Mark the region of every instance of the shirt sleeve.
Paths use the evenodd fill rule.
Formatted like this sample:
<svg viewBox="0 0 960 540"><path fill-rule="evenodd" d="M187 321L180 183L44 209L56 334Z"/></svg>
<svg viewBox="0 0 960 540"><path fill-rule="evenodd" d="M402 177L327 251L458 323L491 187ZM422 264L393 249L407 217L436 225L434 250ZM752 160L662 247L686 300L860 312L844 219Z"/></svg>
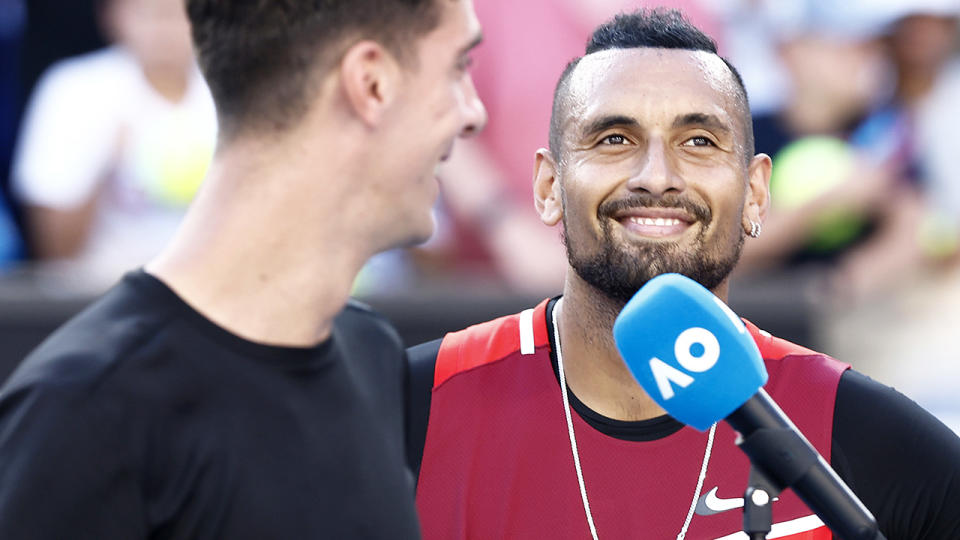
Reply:
<svg viewBox="0 0 960 540"><path fill-rule="evenodd" d="M104 413L98 412L88 392L54 384L8 385L0 393L0 538L56 539L133 539L146 537L144 511L136 477L120 457L122 453L121 438L110 435L104 428Z"/></svg>
<svg viewBox="0 0 960 540"><path fill-rule="evenodd" d="M28 105L13 162L12 180L15 196L24 204L62 209L78 207L88 201L112 166L119 139L119 128L116 118L121 105L110 98L118 82L117 71L106 68L103 56L72 59L52 67L41 79Z"/></svg>
<svg viewBox="0 0 960 540"><path fill-rule="evenodd" d="M415 478L419 478L419 471L422 460L429 417L435 367L442 339L439 339L412 347L407 349L407 361L405 408L406 441L408 465Z"/></svg>
<svg viewBox="0 0 960 540"><path fill-rule="evenodd" d="M835 407L831 462L838 474L853 490L876 518L880 529L888 539L931 539L960 538L960 438L936 418L904 395L857 372L849 370L840 379Z"/></svg>

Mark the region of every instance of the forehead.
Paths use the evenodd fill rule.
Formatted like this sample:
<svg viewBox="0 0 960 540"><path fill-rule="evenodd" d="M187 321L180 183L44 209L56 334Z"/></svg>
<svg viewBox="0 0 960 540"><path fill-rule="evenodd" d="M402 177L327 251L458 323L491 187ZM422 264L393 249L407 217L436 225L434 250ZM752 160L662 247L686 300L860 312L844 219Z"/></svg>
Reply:
<svg viewBox="0 0 960 540"><path fill-rule="evenodd" d="M585 56L571 75L568 91L571 119L584 119L602 114L627 114L642 121L655 122L660 119L671 122L676 115L697 112L712 114L732 125L741 124L737 87L729 68L717 55L703 51L651 48L605 50Z"/></svg>

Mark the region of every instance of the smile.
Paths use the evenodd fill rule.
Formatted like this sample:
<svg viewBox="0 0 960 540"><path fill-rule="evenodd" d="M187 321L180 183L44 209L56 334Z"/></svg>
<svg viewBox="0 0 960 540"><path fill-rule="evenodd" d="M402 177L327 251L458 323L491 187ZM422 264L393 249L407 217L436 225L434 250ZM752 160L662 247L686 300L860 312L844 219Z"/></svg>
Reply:
<svg viewBox="0 0 960 540"><path fill-rule="evenodd" d="M675 218L650 218L632 217L627 219L637 225L646 226L667 227L671 227L684 224L684 222Z"/></svg>
<svg viewBox="0 0 960 540"><path fill-rule="evenodd" d="M683 212L675 209L656 209L634 209L614 217L627 231L633 235L648 239L655 238L674 238L684 233L696 220Z"/></svg>

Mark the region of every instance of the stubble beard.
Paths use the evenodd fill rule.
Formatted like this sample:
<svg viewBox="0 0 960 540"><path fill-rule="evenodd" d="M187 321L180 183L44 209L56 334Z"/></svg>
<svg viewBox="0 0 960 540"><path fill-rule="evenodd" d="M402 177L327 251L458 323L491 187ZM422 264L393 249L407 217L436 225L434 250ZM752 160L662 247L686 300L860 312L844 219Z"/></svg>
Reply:
<svg viewBox="0 0 960 540"><path fill-rule="evenodd" d="M708 247L705 235L710 219L709 212L700 215L702 226L691 248L686 248L675 242L653 242L641 245L620 246L614 240L612 219L603 219L604 212L601 206L601 237L597 239L598 249L591 250L569 236L566 214L564 214L562 238L570 265L581 279L611 300L620 305L626 304L643 285L656 276L666 273L679 273L696 281L709 290L715 290L729 275L739 260L745 236L739 233L737 243L725 253Z"/></svg>

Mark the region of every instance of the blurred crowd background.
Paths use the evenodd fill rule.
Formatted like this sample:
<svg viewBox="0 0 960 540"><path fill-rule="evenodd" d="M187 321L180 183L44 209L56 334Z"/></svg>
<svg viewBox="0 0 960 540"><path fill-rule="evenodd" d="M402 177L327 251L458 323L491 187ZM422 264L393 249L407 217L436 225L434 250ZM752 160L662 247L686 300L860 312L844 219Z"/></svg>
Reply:
<svg viewBox="0 0 960 540"><path fill-rule="evenodd" d="M371 261L356 283L356 295L387 311L410 344L560 292L566 261L558 231L541 225L533 207L531 188L534 151L546 145L553 85L566 63L580 53L592 28L619 11L658 6L677 8L717 40L721 53L742 71L752 108L757 150L773 157L772 207L760 239L748 242L732 284L731 303L736 310L772 332L830 354L909 395L960 432L960 345L955 337L960 326L960 150L960 0L661 0L474 0L486 37L474 56L473 78L490 114L488 128L476 139L461 141L441 171L442 195L435 209L437 232L426 245L382 254ZM38 338L163 246L200 184L215 146L216 124L213 106L193 59L181 0L0 0L0 357L10 367Z"/></svg>

